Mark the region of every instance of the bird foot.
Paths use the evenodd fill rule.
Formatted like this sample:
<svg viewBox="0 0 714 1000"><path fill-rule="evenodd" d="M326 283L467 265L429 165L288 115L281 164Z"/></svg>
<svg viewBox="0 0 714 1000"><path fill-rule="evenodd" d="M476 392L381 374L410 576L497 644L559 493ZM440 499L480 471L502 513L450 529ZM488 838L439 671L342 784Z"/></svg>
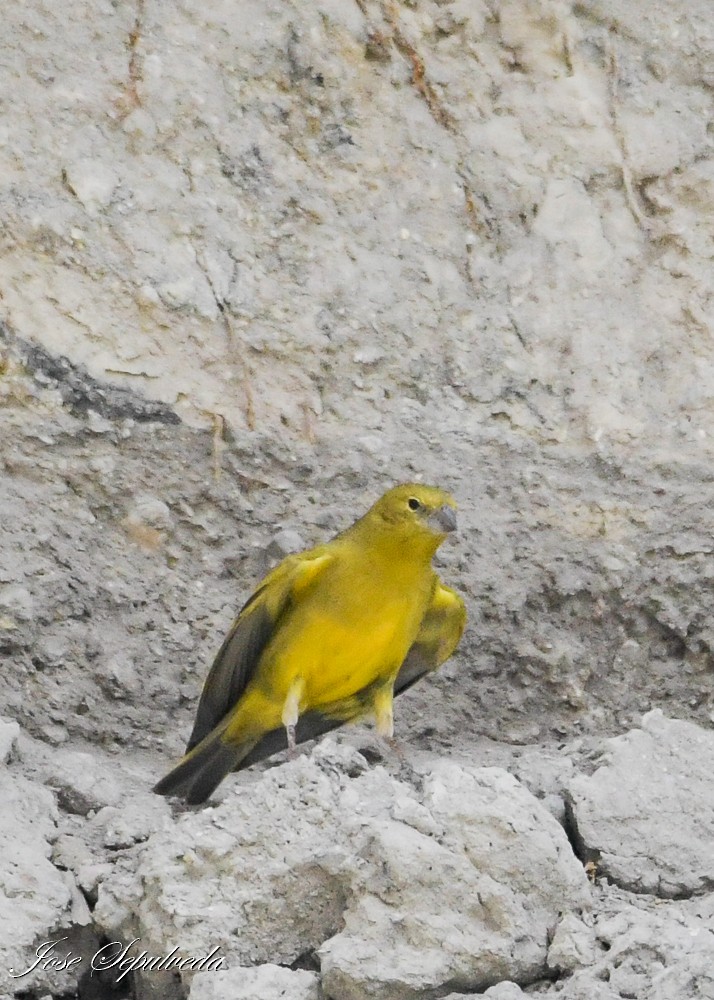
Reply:
<svg viewBox="0 0 714 1000"><path fill-rule="evenodd" d="M376 762L380 760L391 770L396 771L397 775L413 783L412 779L418 774L408 759L405 743L394 737L384 737L375 732L373 745L375 751L374 755L366 754L368 760L372 755L372 761Z"/></svg>
<svg viewBox="0 0 714 1000"><path fill-rule="evenodd" d="M402 742L392 735L391 737L380 737L391 756L396 757L401 766L407 763L405 750Z"/></svg>

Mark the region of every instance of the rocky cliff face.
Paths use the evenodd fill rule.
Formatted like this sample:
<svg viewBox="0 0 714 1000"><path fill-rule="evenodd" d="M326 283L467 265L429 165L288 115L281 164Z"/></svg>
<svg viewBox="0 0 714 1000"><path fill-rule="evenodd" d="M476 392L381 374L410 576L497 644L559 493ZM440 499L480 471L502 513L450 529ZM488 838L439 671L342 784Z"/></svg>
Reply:
<svg viewBox="0 0 714 1000"><path fill-rule="evenodd" d="M0 993L89 997L117 986L117 967L89 977L90 959L105 942L139 940L153 955L220 945L224 968L195 974L134 970L118 983L135 996L405 998L483 991L504 1000L535 992L576 999L712 997L712 793L705 781L712 742L711 505L714 378L712 76L714 38L709 4L452 0L187 3L73 4L10 0L3 7L0 149L0 459L0 649L4 802L0 910L14 926L0 963ZM186 817L147 791L184 744L202 679L234 612L272 561L347 526L388 484L417 477L450 488L460 502L460 536L439 554L440 571L467 599L470 625L457 657L396 705L409 765L378 763L366 730L341 733L305 759L227 782L218 808ZM42 941L64 937L81 962L22 975Z"/></svg>

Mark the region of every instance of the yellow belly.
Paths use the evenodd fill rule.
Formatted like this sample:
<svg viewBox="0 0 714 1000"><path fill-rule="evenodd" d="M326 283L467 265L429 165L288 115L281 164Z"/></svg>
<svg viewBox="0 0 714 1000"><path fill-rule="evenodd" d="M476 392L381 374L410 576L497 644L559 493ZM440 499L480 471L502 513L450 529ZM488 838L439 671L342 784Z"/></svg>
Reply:
<svg viewBox="0 0 714 1000"><path fill-rule="evenodd" d="M310 607L309 601L300 608L300 613L285 623L265 650L259 668L240 702L228 727L231 737L272 730L282 725L282 711L289 693L296 683L300 682L299 713L345 702L368 686L392 683L418 630L424 610L421 595L398 595L382 604L377 614L358 600L346 607L344 601L339 608Z"/></svg>
<svg viewBox="0 0 714 1000"><path fill-rule="evenodd" d="M324 611L306 609L294 627L289 627L266 652L258 680L267 681L274 694L280 699L297 677L304 682L304 704L302 710L346 697L381 678L385 680L397 671L418 626L404 601L399 604L383 607L379 615L367 614L346 619Z"/></svg>

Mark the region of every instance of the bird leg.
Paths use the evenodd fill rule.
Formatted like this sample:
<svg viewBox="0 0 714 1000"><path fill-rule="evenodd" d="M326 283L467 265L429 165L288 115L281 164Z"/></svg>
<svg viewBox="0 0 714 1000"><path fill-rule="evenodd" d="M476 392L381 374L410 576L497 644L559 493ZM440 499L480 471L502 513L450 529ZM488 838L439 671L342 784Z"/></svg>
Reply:
<svg viewBox="0 0 714 1000"><path fill-rule="evenodd" d="M393 708L393 685L388 685L378 691L373 699L373 706L378 742L387 747L393 756L397 759L400 770L406 769L411 772L413 771L407 759L402 745L394 735Z"/></svg>
<svg viewBox="0 0 714 1000"><path fill-rule="evenodd" d="M296 755L296 727L299 716L300 703L304 688L304 681L300 678L296 678L291 684L282 711L282 722L286 730L289 758L293 760Z"/></svg>
<svg viewBox="0 0 714 1000"><path fill-rule="evenodd" d="M392 741L394 729L393 714L393 689L391 684L378 690L374 696L373 705L376 727L378 734L388 741Z"/></svg>

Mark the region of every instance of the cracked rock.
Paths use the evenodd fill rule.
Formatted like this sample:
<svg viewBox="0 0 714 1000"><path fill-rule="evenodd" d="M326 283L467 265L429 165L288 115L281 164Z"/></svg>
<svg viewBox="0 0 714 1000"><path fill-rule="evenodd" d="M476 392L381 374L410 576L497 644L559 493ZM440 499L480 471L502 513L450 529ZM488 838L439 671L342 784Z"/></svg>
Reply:
<svg viewBox="0 0 714 1000"><path fill-rule="evenodd" d="M439 760L424 778L421 792L389 776L381 767L352 778L336 769L334 752L323 767L319 749L312 758L304 757L266 772L257 782L241 785L219 805L183 815L150 837L144 847L123 857L114 872L100 886L95 918L108 936L137 937L159 953L178 943L184 953L203 954L218 944L229 966L271 962L289 965L307 952L319 950L324 994L336 1000L406 1000L456 984L476 990L509 976L533 977L546 971L548 943L564 912L585 925L591 900L588 882L558 823L514 778L498 768L470 769Z"/></svg>
<svg viewBox="0 0 714 1000"><path fill-rule="evenodd" d="M634 906L621 891L613 887L603 887L595 925L596 938L600 948L599 958L590 967L577 969L570 978L559 981L553 991L554 1000L618 1000L624 997L643 998L650 1000L691 1000L695 997L710 1000L714 997L714 934L712 927L714 908L711 898L664 904L658 900L644 898Z"/></svg>
<svg viewBox="0 0 714 1000"><path fill-rule="evenodd" d="M687 721L667 719L659 709L644 715L641 728L604 742L601 763L592 775L577 774L567 784L570 806L583 856L596 862L597 870L624 888L671 898L690 895L714 886L714 806L711 795L711 776L714 771L714 733Z"/></svg>
<svg viewBox="0 0 714 1000"><path fill-rule="evenodd" d="M18 775L3 770L0 774L0 859L0 925L3 929L0 945L0 993L15 992L20 981L23 989L40 996L40 991L64 992L71 980L61 971L39 969L15 979L33 964L37 944L61 933L60 928L69 927L77 916L78 893L71 883L50 861L51 843L56 835L57 809L54 797L49 790Z"/></svg>

